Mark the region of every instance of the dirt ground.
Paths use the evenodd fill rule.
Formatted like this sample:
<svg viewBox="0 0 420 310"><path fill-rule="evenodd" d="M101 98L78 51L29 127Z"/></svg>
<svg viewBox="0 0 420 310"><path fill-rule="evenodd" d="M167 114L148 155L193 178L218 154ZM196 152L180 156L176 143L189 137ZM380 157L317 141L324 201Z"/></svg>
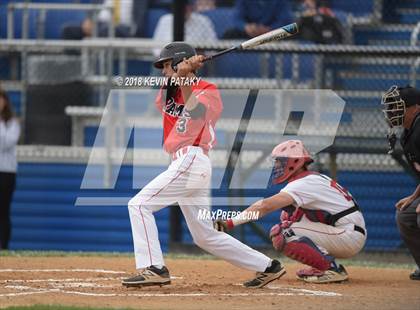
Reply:
<svg viewBox="0 0 420 310"><path fill-rule="evenodd" d="M303 266L296 264L287 264L287 274L279 280L272 283L267 288L254 290L242 288L239 284L253 276L252 272L245 271L218 260L167 259L167 264L173 278L171 285L162 287L136 288L125 288L120 285L120 280L133 272L134 259L125 257L0 257L0 307L41 304L52 304L97 307L125 307L147 309L311 309L420 309L420 281L409 281L408 276L410 269L386 268L347 267L351 279L346 283L317 285L303 283L295 279L295 271Z"/></svg>

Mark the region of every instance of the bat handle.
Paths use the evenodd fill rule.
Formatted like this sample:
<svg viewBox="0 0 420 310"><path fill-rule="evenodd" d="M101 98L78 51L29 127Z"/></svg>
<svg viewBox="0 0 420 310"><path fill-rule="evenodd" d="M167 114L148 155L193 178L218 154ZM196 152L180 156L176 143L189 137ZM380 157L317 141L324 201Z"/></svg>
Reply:
<svg viewBox="0 0 420 310"><path fill-rule="evenodd" d="M230 48L229 48L219 52L212 55L206 56L204 60L203 60L204 62L207 61L211 60L225 54L233 51L236 50L240 49L240 46L235 46Z"/></svg>

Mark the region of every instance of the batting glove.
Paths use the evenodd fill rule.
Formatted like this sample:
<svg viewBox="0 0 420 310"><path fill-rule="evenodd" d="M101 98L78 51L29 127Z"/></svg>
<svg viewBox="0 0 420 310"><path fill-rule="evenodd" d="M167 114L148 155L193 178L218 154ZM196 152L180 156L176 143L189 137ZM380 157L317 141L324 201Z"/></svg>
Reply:
<svg viewBox="0 0 420 310"><path fill-rule="evenodd" d="M234 227L231 219L227 219L229 220L218 220L214 221L213 225L215 230L222 232L226 232L230 230Z"/></svg>

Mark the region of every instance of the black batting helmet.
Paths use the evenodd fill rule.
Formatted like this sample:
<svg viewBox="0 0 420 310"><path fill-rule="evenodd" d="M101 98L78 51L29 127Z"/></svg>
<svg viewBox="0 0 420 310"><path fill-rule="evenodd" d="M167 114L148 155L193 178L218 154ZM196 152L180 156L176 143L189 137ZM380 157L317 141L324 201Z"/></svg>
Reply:
<svg viewBox="0 0 420 310"><path fill-rule="evenodd" d="M189 58L196 55L196 51L193 47L188 44L184 42L172 42L165 46L162 50L160 54L159 59L154 62L154 66L159 69L163 69L163 63L168 60L172 60L172 67L174 67L178 64L185 58Z"/></svg>

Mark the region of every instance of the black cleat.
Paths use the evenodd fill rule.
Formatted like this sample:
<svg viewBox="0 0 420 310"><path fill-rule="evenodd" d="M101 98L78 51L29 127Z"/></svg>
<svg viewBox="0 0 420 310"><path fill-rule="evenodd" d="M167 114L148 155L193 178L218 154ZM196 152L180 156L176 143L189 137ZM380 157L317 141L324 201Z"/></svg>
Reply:
<svg viewBox="0 0 420 310"><path fill-rule="evenodd" d="M283 276L286 272L285 268L284 268L278 260L272 260L272 262L271 266L267 268L264 272L257 272L255 278L251 280L244 283L243 285L248 288L261 288L273 281Z"/></svg>
<svg viewBox="0 0 420 310"><path fill-rule="evenodd" d="M160 269L154 266L150 266L145 269L140 273L132 277L128 278L122 280L122 285L128 287L134 287L155 286L160 286L167 285L171 283L170 276L168 269L164 266Z"/></svg>
<svg viewBox="0 0 420 310"><path fill-rule="evenodd" d="M420 280L420 269L415 270L413 273L411 273L409 277L410 277L411 280Z"/></svg>

